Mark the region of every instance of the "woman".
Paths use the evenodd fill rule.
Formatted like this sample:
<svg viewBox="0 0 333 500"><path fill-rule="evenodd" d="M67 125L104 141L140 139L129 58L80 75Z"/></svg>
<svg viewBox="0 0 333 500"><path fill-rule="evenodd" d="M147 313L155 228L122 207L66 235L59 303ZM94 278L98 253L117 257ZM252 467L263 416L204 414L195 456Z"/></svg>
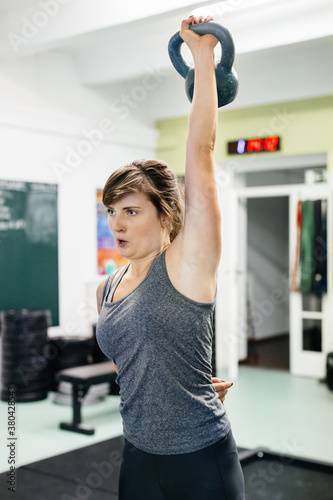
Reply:
<svg viewBox="0 0 333 500"><path fill-rule="evenodd" d="M215 391L211 376L212 316L215 304L216 275L221 253L220 217L214 173L213 153L217 126L217 99L213 51L217 41L213 35L198 36L188 26L213 19L192 16L182 22L180 35L192 52L195 68L195 89L190 113L186 153L185 188L185 215L183 219L181 193L175 176L162 161L137 161L114 172L104 186L103 201L109 215L109 224L120 254L129 260L129 264L102 282L96 291L100 315L97 327L97 338L101 348L117 365L121 397L120 409L123 420L125 444L119 482L119 500L243 500L244 496L243 476L229 422L222 402L230 384L216 386L220 396Z"/></svg>

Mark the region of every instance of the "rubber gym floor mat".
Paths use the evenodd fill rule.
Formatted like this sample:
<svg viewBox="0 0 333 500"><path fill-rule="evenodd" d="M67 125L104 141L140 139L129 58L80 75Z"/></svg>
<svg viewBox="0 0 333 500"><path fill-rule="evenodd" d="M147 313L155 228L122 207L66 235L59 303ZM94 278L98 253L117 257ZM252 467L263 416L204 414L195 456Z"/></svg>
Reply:
<svg viewBox="0 0 333 500"><path fill-rule="evenodd" d="M117 500L118 481L123 445L123 437L114 438L53 457L20 467L16 471L16 495L8 490L7 473L0 474L0 482L1 500L9 499L24 500L77 500L81 499L98 500Z"/></svg>
<svg viewBox="0 0 333 500"><path fill-rule="evenodd" d="M118 500L118 493L87 486L84 482L78 482L74 480L68 480L57 475L56 472L54 475L41 473L36 470L32 470L25 467L17 468L15 483L16 483L15 492L9 491L8 488L6 473L0 474L0 484L1 500L77 500L81 499L98 500Z"/></svg>
<svg viewBox="0 0 333 500"><path fill-rule="evenodd" d="M117 486L120 468L123 445L123 437L118 437L98 443L53 457L24 466L27 469L41 472L45 474L56 474L65 479L74 481L78 484L84 484L91 483L96 485L95 488L104 489L108 491L117 491Z"/></svg>
<svg viewBox="0 0 333 500"><path fill-rule="evenodd" d="M246 500L333 500L333 464L305 459L299 457L274 453L267 450L261 450L260 449L239 454L244 475L246 494Z"/></svg>

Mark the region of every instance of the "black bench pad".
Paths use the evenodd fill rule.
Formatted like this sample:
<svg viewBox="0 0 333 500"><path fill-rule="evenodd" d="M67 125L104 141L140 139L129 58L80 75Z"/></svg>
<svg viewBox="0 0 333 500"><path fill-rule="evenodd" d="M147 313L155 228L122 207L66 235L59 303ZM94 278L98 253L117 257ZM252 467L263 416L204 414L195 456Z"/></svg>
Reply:
<svg viewBox="0 0 333 500"><path fill-rule="evenodd" d="M93 385L107 381L112 380L113 377L117 372L114 364L111 360L110 362L98 363L96 364L80 366L72 368L65 369L58 372L56 376L57 380L71 382L89 383L89 385Z"/></svg>

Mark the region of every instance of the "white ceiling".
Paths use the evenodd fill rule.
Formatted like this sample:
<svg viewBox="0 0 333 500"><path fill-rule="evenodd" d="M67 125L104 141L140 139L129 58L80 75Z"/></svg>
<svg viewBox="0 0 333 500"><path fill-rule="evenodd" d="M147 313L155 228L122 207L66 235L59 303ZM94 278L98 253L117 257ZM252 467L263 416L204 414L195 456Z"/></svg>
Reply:
<svg viewBox="0 0 333 500"><path fill-rule="evenodd" d="M285 90L289 74L293 75L292 88L301 88L300 98L333 94L333 0L227 0L219 3L188 0L169 0L165 2L145 0L125 0L121 2L112 0L0 0L0 57L8 61L39 53L56 50L71 55L80 83L103 88L124 81L136 81L153 69L159 68L170 79L174 79L175 73L168 56L167 45L170 38L179 28L180 20L199 9L201 13L210 12L216 20L228 28L234 39L236 50L235 68L249 87L253 81L257 82L257 75L253 75L251 68L255 65L259 73L265 75L265 67L270 71L274 82L278 72L283 98L289 98ZM260 104L260 95L249 100L244 92L239 105ZM308 73L310 81L304 82Z"/></svg>

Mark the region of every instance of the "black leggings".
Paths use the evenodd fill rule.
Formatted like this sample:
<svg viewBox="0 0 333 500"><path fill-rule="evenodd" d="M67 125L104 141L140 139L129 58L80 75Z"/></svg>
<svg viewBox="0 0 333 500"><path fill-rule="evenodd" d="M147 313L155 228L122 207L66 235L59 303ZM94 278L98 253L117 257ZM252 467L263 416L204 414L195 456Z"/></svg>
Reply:
<svg viewBox="0 0 333 500"><path fill-rule="evenodd" d="M195 452L176 455L158 455L147 453L138 449L125 440L125 444L120 472L119 485L119 500L245 500L244 485L244 479L238 456L236 445L231 430L227 435L215 444Z"/></svg>

